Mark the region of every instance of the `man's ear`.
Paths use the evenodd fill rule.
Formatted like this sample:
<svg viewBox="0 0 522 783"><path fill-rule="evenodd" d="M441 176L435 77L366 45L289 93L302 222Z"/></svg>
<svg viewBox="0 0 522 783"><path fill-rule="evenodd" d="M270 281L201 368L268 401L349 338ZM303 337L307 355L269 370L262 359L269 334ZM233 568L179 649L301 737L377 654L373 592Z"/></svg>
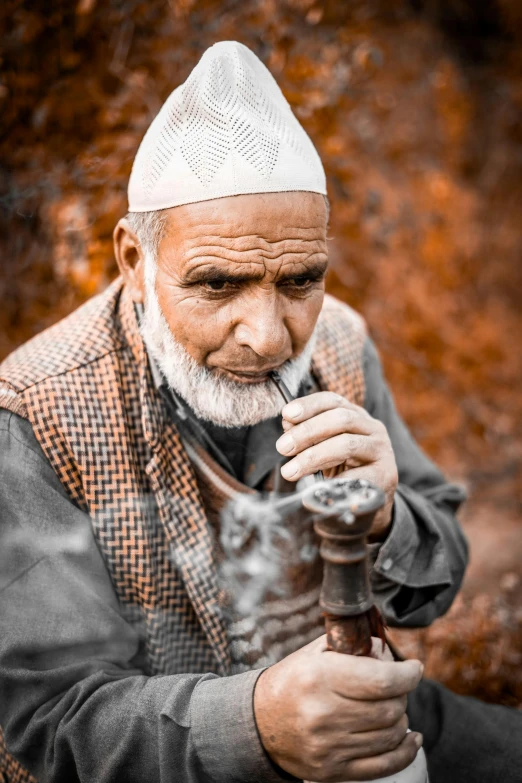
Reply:
<svg viewBox="0 0 522 783"><path fill-rule="evenodd" d="M139 303L144 303L144 254L137 236L126 218L121 218L113 231L113 240L115 257L121 274L134 302Z"/></svg>

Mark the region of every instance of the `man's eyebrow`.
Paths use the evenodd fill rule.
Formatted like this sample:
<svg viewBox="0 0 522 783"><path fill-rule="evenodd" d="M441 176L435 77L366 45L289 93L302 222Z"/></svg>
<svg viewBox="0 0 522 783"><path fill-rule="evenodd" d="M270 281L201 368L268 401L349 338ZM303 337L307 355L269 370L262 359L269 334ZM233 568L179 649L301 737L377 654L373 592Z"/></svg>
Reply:
<svg viewBox="0 0 522 783"><path fill-rule="evenodd" d="M326 260L324 261L316 261L309 264L299 264L299 269L288 269L283 271L277 278L277 282L283 282L294 279L305 278L313 281L321 279L326 273L328 264Z"/></svg>
<svg viewBox="0 0 522 783"><path fill-rule="evenodd" d="M251 281L262 280L264 276L264 269L261 265L258 269L249 268L242 271L238 268L234 271L229 270L214 264L205 264L189 270L183 275L182 283L189 285L203 282L216 281L233 284ZM317 261L307 264L302 262L290 269L286 269L277 276L276 282L284 282L297 278L308 278L312 280L318 280L323 277L327 269L327 260Z"/></svg>
<svg viewBox="0 0 522 783"><path fill-rule="evenodd" d="M254 271L252 269L241 272L239 269L233 272L216 265L208 264L189 269L183 276L182 282L188 284L212 281L235 283L262 279L264 275L264 268L258 270Z"/></svg>

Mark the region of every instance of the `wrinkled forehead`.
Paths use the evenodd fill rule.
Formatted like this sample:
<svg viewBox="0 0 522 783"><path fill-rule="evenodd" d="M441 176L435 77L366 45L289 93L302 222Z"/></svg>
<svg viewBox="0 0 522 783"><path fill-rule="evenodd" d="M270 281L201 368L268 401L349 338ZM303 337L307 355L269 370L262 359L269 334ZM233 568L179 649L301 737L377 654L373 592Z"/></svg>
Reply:
<svg viewBox="0 0 522 783"><path fill-rule="evenodd" d="M174 239L179 249L209 237L226 240L253 237L259 237L271 242L296 239L310 239L319 240L326 237L326 229L328 218L328 207L325 197L318 193L290 191L281 193L249 194L210 200L173 208L168 211L165 227L163 244L170 245Z"/></svg>

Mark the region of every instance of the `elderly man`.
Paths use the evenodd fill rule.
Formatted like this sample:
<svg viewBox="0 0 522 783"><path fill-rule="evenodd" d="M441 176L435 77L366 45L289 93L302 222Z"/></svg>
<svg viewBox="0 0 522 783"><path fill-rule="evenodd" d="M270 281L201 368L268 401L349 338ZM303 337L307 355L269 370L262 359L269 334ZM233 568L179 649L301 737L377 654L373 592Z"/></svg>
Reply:
<svg viewBox="0 0 522 783"><path fill-rule="evenodd" d="M328 210L324 174L317 154L264 65L241 44L221 43L208 50L187 81L172 94L149 129L137 155L129 187L130 212L114 229L114 248L122 276L109 289L11 355L0 368L0 467L1 553L0 718L6 740L0 755L0 779L6 781L179 782L372 779L404 768L413 760L423 737L407 732L406 697L420 682L419 661L394 662L326 653L318 601L321 567L308 520L289 527L279 578L286 585L283 597L274 583L252 616L242 617L227 607L217 570L225 558L219 535L223 506L240 492L257 496L280 479L298 483L317 470L367 477L384 489L387 503L376 518L371 537L373 591L390 625L425 625L448 609L460 584L466 561L466 544L454 514L463 497L418 449L396 412L373 345L358 314L324 294ZM267 374L277 368L296 400L284 407ZM417 693L417 726L435 702L425 684Z"/></svg>

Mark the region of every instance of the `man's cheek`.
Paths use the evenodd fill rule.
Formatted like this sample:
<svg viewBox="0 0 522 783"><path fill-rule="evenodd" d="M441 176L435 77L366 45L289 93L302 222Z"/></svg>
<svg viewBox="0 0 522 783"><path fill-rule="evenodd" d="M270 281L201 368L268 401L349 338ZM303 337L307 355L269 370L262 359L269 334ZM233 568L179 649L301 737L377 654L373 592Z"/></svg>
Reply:
<svg viewBox="0 0 522 783"><path fill-rule="evenodd" d="M296 300L293 302L289 302L286 308L286 320L289 325L293 325L294 329L308 332L308 337L312 333L321 312L324 300L324 290L312 291L306 298Z"/></svg>
<svg viewBox="0 0 522 783"><path fill-rule="evenodd" d="M202 358L209 353L219 350L227 338L229 330L220 315L215 306L195 295L181 297L176 301L171 302L165 316L170 329L175 338L198 363L202 363Z"/></svg>

